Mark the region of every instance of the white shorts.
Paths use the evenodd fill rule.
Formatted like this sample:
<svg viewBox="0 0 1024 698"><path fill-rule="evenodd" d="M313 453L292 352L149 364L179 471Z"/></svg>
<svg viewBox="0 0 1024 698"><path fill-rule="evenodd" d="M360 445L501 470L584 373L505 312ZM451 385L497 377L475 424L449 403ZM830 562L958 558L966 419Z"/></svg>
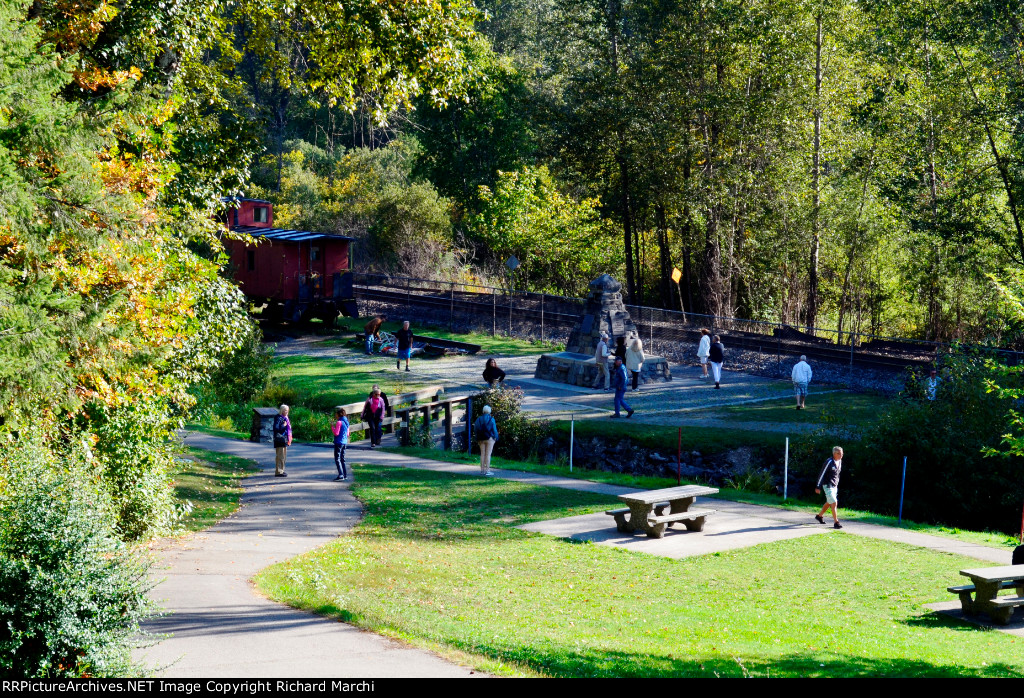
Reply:
<svg viewBox="0 0 1024 698"><path fill-rule="evenodd" d="M703 364L707 364L708 362L708 357L704 356L700 356L702 357L697 357L700 359L700 363Z"/></svg>
<svg viewBox="0 0 1024 698"><path fill-rule="evenodd" d="M822 488L825 494L827 503L832 504L837 504L837 493L838 489L837 487L823 486Z"/></svg>

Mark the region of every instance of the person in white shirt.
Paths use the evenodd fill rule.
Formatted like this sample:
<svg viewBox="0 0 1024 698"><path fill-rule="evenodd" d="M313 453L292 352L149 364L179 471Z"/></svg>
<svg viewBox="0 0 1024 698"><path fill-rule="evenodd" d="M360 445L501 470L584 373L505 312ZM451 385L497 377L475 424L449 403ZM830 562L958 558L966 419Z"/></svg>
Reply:
<svg viewBox="0 0 1024 698"><path fill-rule="evenodd" d="M604 391L610 391L610 376L608 368L608 358L610 354L608 341L610 336L605 332L601 332L601 338L595 350L595 359L598 371L595 381L592 387L596 389L600 386L603 377Z"/></svg>
<svg viewBox="0 0 1024 698"><path fill-rule="evenodd" d="M792 371L791 378L794 385L794 389L796 400L796 409L800 410L805 408L805 402L808 391L808 385L812 378L812 370L808 363L805 355L801 355L799 360L795 365Z"/></svg>
<svg viewBox="0 0 1024 698"><path fill-rule="evenodd" d="M708 357L710 353L711 342L710 333L705 327L700 330L702 336L701 337L697 351L697 356L700 361L703 373L702 378L706 380L708 377Z"/></svg>

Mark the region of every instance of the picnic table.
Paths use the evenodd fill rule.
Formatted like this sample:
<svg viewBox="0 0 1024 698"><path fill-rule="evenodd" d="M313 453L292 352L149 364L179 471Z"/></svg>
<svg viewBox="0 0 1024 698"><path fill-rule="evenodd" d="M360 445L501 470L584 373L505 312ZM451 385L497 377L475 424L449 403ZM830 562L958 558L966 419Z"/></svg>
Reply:
<svg viewBox="0 0 1024 698"><path fill-rule="evenodd" d="M618 531L633 533L641 531L653 538L662 538L667 527L680 522L684 524L689 531L702 531L707 516L717 512L712 509L690 509L697 497L715 494L720 490L716 488L696 485L689 485L629 494L619 495L619 499L626 503L626 507L604 512L614 517Z"/></svg>
<svg viewBox="0 0 1024 698"><path fill-rule="evenodd" d="M971 579L973 584L948 587L948 591L959 595L965 615L985 614L997 623L1006 625L1010 621L1014 608L1024 606L1024 565L1011 565L1007 566L961 570L960 574ZM1016 596L998 596L999 591L1016 588Z"/></svg>

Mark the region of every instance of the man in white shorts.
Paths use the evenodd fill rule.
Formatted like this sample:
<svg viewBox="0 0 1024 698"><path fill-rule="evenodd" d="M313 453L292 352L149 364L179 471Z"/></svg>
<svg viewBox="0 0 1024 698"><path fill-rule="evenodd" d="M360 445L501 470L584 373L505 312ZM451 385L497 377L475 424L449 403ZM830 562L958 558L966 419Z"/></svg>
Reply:
<svg viewBox="0 0 1024 698"><path fill-rule="evenodd" d="M815 518L821 524L825 523L823 515L831 509L835 529L843 528L838 519L838 513L837 494L840 474L842 465L843 449L838 446L834 446L831 458L827 460L817 482L815 492L820 493L824 488L826 499L826 503Z"/></svg>
<svg viewBox="0 0 1024 698"><path fill-rule="evenodd" d="M794 366L791 377L794 387L794 391L796 399L796 410L805 409L805 403L808 390L808 385L812 378L812 370L808 363L805 355L801 355L799 361Z"/></svg>

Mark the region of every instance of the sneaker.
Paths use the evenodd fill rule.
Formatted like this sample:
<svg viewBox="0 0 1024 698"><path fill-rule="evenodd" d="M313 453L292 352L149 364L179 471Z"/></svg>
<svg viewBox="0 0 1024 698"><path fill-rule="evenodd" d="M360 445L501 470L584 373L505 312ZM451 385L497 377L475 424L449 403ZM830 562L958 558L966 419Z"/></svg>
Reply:
<svg viewBox="0 0 1024 698"><path fill-rule="evenodd" d="M396 362L396 370L400 370L401 367L400 362Z"/></svg>
<svg viewBox="0 0 1024 698"><path fill-rule="evenodd" d="M375 449L376 447L376 445L371 443L370 448L371 449Z"/></svg>
<svg viewBox="0 0 1024 698"><path fill-rule="evenodd" d="M720 384L718 383L716 383L714 387L716 389L720 389Z"/></svg>
<svg viewBox="0 0 1024 698"><path fill-rule="evenodd" d="M275 477L287 477L287 473L285 472L281 472L283 473L275 473Z"/></svg>
<svg viewBox="0 0 1024 698"><path fill-rule="evenodd" d="M627 418L629 418L633 416L634 412L634 410L630 409L627 413Z"/></svg>
<svg viewBox="0 0 1024 698"><path fill-rule="evenodd" d="M410 372L410 368L407 366L405 369L406 372Z"/></svg>
<svg viewBox="0 0 1024 698"><path fill-rule="evenodd" d="M334 477L334 481L341 481L345 479L339 475L335 479Z"/></svg>
<svg viewBox="0 0 1024 698"><path fill-rule="evenodd" d="M485 473L485 476L489 477L493 477L494 475L494 473L489 471Z"/></svg>
<svg viewBox="0 0 1024 698"><path fill-rule="evenodd" d="M820 524L824 524L825 522L822 516L820 515L815 515L815 517L814 517Z"/></svg>
<svg viewBox="0 0 1024 698"><path fill-rule="evenodd" d="M620 415L618 414L614 414L609 416L611 417L609 418L620 418Z"/></svg>
<svg viewBox="0 0 1024 698"><path fill-rule="evenodd" d="M834 529L842 529L843 527L838 521L834 523Z"/></svg>

